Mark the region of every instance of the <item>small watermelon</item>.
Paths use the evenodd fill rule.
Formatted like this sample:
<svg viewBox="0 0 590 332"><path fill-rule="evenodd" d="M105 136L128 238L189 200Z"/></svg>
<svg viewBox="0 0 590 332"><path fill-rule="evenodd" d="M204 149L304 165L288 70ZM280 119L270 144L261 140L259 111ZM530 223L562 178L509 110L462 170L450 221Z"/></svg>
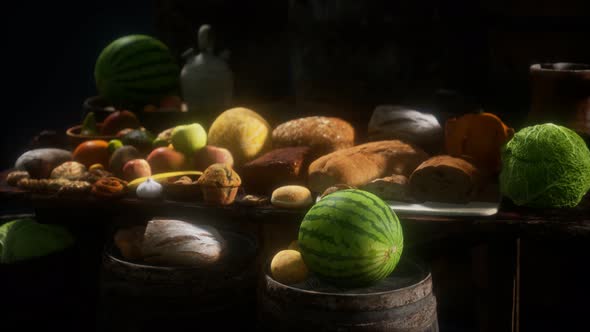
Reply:
<svg viewBox="0 0 590 332"><path fill-rule="evenodd" d="M300 226L298 240L301 254L308 268L321 278L338 285L349 287L358 287L370 285L387 277L394 269L398 263L403 249L403 235L400 223L396 215L383 200L371 193L362 190L350 189L335 192L324 197L310 209L304 218Z"/></svg>
<svg viewBox="0 0 590 332"><path fill-rule="evenodd" d="M99 94L109 102L117 106L132 107L142 107L148 104L158 104L163 97L169 95L177 95L179 90L179 80L180 70L167 46L160 41L152 37L144 35L129 35L115 40L102 51L97 60L95 67L95 79Z"/></svg>

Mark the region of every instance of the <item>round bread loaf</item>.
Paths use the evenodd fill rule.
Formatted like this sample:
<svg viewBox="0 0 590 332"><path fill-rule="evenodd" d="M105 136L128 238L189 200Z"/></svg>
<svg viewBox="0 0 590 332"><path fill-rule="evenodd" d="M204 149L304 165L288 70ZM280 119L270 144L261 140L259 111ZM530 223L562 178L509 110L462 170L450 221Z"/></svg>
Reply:
<svg viewBox="0 0 590 332"><path fill-rule="evenodd" d="M355 134L353 126L347 122L339 118L318 116L313 116L292 120L284 123L276 127L272 133L273 148L277 148L293 146L309 146L312 150L312 155L317 157L338 150L354 146Z"/></svg>
<svg viewBox="0 0 590 332"><path fill-rule="evenodd" d="M433 157L420 164L414 171L410 177L409 182L409 186L412 197L419 201L424 201L454 203L467 203L474 197L477 192L478 182L478 170L470 163L462 159L445 155Z"/></svg>

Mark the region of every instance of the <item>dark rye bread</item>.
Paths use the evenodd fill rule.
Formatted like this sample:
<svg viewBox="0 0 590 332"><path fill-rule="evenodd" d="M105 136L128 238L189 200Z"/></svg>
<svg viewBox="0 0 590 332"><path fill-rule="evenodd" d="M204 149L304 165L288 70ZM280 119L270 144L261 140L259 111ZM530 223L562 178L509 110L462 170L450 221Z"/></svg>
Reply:
<svg viewBox="0 0 590 332"><path fill-rule="evenodd" d="M298 146L307 146L311 148L311 152L314 157L319 157L337 150L351 147L354 145L355 133L353 126L347 122L339 118L333 117L313 116L292 120L284 123L276 127L273 131L272 136L273 148L278 148Z"/></svg>
<svg viewBox="0 0 590 332"><path fill-rule="evenodd" d="M476 195L479 181L479 172L472 164L462 159L445 155L433 157L424 162L416 168L410 177L409 182L409 186L412 197L418 201L444 202L447 203L468 203Z"/></svg>
<svg viewBox="0 0 590 332"><path fill-rule="evenodd" d="M270 195L274 189L284 185L298 184L302 185L306 184L307 168L310 162L310 147L288 147L273 150L252 161L244 165L241 170L243 185L247 193L253 193Z"/></svg>
<svg viewBox="0 0 590 332"><path fill-rule="evenodd" d="M308 181L310 190L317 193L321 193L327 188L336 184L344 184L357 187L364 185L375 179L397 174L408 177L418 165L427 159L428 155L419 148L398 140L372 142L334 152L316 159L309 167L309 177Z"/></svg>

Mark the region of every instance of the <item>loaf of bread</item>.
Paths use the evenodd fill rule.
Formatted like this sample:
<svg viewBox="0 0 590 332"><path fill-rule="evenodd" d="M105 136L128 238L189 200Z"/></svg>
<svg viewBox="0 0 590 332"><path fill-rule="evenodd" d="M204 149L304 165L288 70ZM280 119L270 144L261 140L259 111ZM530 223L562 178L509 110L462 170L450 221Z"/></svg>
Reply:
<svg viewBox="0 0 590 332"><path fill-rule="evenodd" d="M361 187L360 189L370 192L376 195L384 200L403 201L410 201L407 188L408 188L408 178L403 175L394 175L383 178L376 179Z"/></svg>
<svg viewBox="0 0 590 332"><path fill-rule="evenodd" d="M351 124L339 118L318 116L313 116L291 120L280 125L273 130L272 137L273 148L277 148L293 146L309 146L312 150L311 152L314 157L318 157L340 149L348 148L354 146L355 134L354 129Z"/></svg>
<svg viewBox="0 0 590 332"><path fill-rule="evenodd" d="M419 148L398 140L372 142L334 152L316 159L309 167L309 188L314 192L321 193L327 188L336 184L344 184L357 187L364 185L375 179L396 174L408 177L417 166L428 158L427 154Z"/></svg>
<svg viewBox="0 0 590 332"><path fill-rule="evenodd" d="M217 230L211 226L203 225L197 225L178 220L171 220L155 219L148 222L142 244L142 253L145 261L151 263L162 265L202 266L215 263L221 258L225 245L225 241Z"/></svg>
<svg viewBox="0 0 590 332"><path fill-rule="evenodd" d="M368 125L368 133L370 141L388 140L398 139L418 146L426 151L433 153L437 153L443 149L443 129L438 120L434 115L413 110L406 107L389 105L379 105L374 111Z"/></svg>
<svg viewBox="0 0 590 332"><path fill-rule="evenodd" d="M273 150L250 162L243 166L241 172L246 192L270 195L275 189L281 186L291 184L306 184L307 168L310 162L310 147L287 147Z"/></svg>
<svg viewBox="0 0 590 332"><path fill-rule="evenodd" d="M424 201L454 203L468 203L477 193L479 178L478 170L470 163L462 159L445 155L433 157L419 165L412 174L409 180L409 184L410 192L413 198L419 201Z"/></svg>

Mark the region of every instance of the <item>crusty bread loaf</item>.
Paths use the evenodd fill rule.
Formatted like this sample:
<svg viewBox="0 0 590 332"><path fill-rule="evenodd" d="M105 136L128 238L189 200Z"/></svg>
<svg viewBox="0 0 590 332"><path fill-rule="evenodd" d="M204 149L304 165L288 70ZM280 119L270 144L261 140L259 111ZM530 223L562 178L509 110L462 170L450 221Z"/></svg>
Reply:
<svg viewBox="0 0 590 332"><path fill-rule="evenodd" d="M151 263L162 265L202 266L216 263L221 259L225 246L225 241L217 230L211 226L207 225L198 225L178 220L168 220L156 219L148 222L142 244L142 253L145 261Z"/></svg>
<svg viewBox="0 0 590 332"><path fill-rule="evenodd" d="M274 148L294 146L309 146L312 150L312 155L316 157L338 150L354 146L355 134L353 126L347 122L339 118L333 117L313 116L292 120L284 123L278 126L273 130L272 137L272 143Z"/></svg>
<svg viewBox="0 0 590 332"><path fill-rule="evenodd" d="M384 178L380 178L376 179L361 187L360 189L373 193L379 197L384 200L403 201L410 201L407 188L408 186L408 178L403 175L393 175Z"/></svg>
<svg viewBox="0 0 590 332"><path fill-rule="evenodd" d="M446 155L432 157L418 166L411 176L409 182L410 191L413 198L419 201L425 201L455 203L468 203L477 193L479 178L478 170L470 163L462 159L453 157Z"/></svg>
<svg viewBox="0 0 590 332"><path fill-rule="evenodd" d="M277 188L284 185L295 184L306 184L307 168L310 162L310 147L289 147L287 148L275 149L248 163L242 167L241 172L246 192L251 193L257 193L269 195Z"/></svg>
<svg viewBox="0 0 590 332"><path fill-rule="evenodd" d="M337 184L345 184L359 187L375 179L395 174L409 176L416 167L428 158L427 154L419 148L398 140L372 142L334 152L316 159L309 167L309 188L314 192L320 193L330 186Z"/></svg>

